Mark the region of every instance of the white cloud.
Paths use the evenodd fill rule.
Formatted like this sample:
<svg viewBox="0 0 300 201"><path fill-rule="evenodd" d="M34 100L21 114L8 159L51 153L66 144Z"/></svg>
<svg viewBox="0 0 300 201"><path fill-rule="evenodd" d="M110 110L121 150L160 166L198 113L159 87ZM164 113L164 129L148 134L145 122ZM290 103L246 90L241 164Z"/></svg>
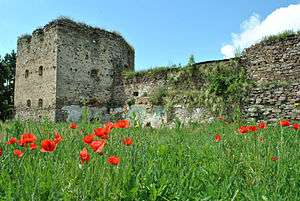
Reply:
<svg viewBox="0 0 300 201"><path fill-rule="evenodd" d="M232 39L231 43L225 45L221 48L221 52L224 56L224 58L230 58L234 56L236 49L243 49L248 47L255 43L260 41L263 37L276 34L288 30L292 30L296 31L300 30L300 4L295 5L289 5L288 7L284 7L277 9L270 14L265 19L261 20L259 15L255 13L248 19L241 24L241 33L238 34L234 33L231 34Z"/></svg>

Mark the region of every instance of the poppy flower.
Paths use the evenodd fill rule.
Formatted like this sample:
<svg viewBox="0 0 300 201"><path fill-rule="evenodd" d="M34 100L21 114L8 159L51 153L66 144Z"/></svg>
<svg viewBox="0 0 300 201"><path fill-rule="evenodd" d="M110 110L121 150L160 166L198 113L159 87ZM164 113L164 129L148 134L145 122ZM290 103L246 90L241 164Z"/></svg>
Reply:
<svg viewBox="0 0 300 201"><path fill-rule="evenodd" d="M77 128L77 124L74 122L72 122L69 127L72 129L76 129Z"/></svg>
<svg viewBox="0 0 300 201"><path fill-rule="evenodd" d="M55 133L54 140L55 144L57 144L63 140L62 136L58 133L56 131Z"/></svg>
<svg viewBox="0 0 300 201"><path fill-rule="evenodd" d="M19 141L18 142L19 145L22 146L32 143L34 143L37 139L37 137L33 134L29 133L26 133L22 134Z"/></svg>
<svg viewBox="0 0 300 201"><path fill-rule="evenodd" d="M3 150L0 146L0 158L3 154Z"/></svg>
<svg viewBox="0 0 300 201"><path fill-rule="evenodd" d="M94 141L90 143L90 147L92 148L95 153L102 153L102 151L106 143L106 140L105 139L101 139L103 140Z"/></svg>
<svg viewBox="0 0 300 201"><path fill-rule="evenodd" d="M79 156L80 154L80 160L83 165L85 161L87 163L88 163L90 159L90 156L86 148L84 147L82 151L81 150Z"/></svg>
<svg viewBox="0 0 300 201"><path fill-rule="evenodd" d="M115 125L111 122L106 122L108 123L104 124L104 127L109 129L110 131L114 126Z"/></svg>
<svg viewBox="0 0 300 201"><path fill-rule="evenodd" d="M123 139L123 144L127 146L129 146L133 144L133 140L129 137Z"/></svg>
<svg viewBox="0 0 300 201"><path fill-rule="evenodd" d="M259 121L258 127L261 129L265 129L267 126L265 122L261 121L260 123Z"/></svg>
<svg viewBox="0 0 300 201"><path fill-rule="evenodd" d="M110 132L111 131L110 128L106 127L102 128L98 128L94 129L94 134L97 136L102 138L103 139L108 139L108 135Z"/></svg>
<svg viewBox="0 0 300 201"><path fill-rule="evenodd" d="M18 156L18 159L20 159L20 158L23 154L23 152L17 149L15 149L13 153L14 153L14 155Z"/></svg>
<svg viewBox="0 0 300 201"><path fill-rule="evenodd" d="M256 126L248 126L247 130L248 128L248 131L253 131L254 133L257 129L257 127Z"/></svg>
<svg viewBox="0 0 300 201"><path fill-rule="evenodd" d="M17 141L18 140L14 137L12 137L9 139L10 140L6 142L6 144L11 145L11 144L15 144Z"/></svg>
<svg viewBox="0 0 300 201"><path fill-rule="evenodd" d="M220 142L221 140L221 136L222 135L218 134L216 135L215 136L215 142Z"/></svg>
<svg viewBox="0 0 300 201"><path fill-rule="evenodd" d="M120 161L120 158L116 156L110 156L109 158L108 156L107 163L108 163L112 165L119 165Z"/></svg>
<svg viewBox="0 0 300 201"><path fill-rule="evenodd" d="M293 123L293 127L295 130L299 130L300 128L300 124L295 123L294 125Z"/></svg>
<svg viewBox="0 0 300 201"><path fill-rule="evenodd" d="M279 158L276 156L272 156L271 160L273 161L277 161Z"/></svg>
<svg viewBox="0 0 300 201"><path fill-rule="evenodd" d="M44 139L41 143L41 152L51 152L55 151L56 147L56 143L54 141L47 139L45 141Z"/></svg>
<svg viewBox="0 0 300 201"><path fill-rule="evenodd" d="M241 134L244 134L248 132L248 127L246 126L240 126L239 131Z"/></svg>
<svg viewBox="0 0 300 201"><path fill-rule="evenodd" d="M129 121L127 120L119 120L114 124L114 128L128 128L129 126Z"/></svg>
<svg viewBox="0 0 300 201"><path fill-rule="evenodd" d="M279 123L280 126L285 127L290 126L290 121L288 120L280 120Z"/></svg>
<svg viewBox="0 0 300 201"><path fill-rule="evenodd" d="M94 138L95 135L93 134L88 135L84 136L82 140L83 140L84 143L89 144L93 142Z"/></svg>
<svg viewBox="0 0 300 201"><path fill-rule="evenodd" d="M33 144L30 144L30 150L34 150L37 149L37 145L35 143L31 143Z"/></svg>

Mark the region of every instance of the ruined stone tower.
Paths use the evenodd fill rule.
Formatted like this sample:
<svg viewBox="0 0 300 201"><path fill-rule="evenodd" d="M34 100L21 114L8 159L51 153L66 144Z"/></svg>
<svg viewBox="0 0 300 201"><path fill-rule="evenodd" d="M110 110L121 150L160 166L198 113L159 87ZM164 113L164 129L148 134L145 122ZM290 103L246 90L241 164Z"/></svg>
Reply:
<svg viewBox="0 0 300 201"><path fill-rule="evenodd" d="M72 21L68 19L58 19L49 23L42 28L34 30L32 35L20 37L17 44L17 58L15 88L15 103L16 117L23 119L37 119L46 117L51 120L63 120L67 118L63 108L72 105L76 105L81 106L84 99L89 106L104 110L108 110L123 95L118 88L118 93L115 93L115 87L117 83L121 82L121 71L125 69L134 70L134 49L118 34Z"/></svg>

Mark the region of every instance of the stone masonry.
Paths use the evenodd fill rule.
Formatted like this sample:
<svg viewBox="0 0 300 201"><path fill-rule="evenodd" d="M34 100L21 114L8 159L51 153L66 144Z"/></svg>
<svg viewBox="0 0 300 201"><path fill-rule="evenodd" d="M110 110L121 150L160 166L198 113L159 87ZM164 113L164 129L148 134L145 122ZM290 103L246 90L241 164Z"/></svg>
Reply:
<svg viewBox="0 0 300 201"><path fill-rule="evenodd" d="M66 111L69 107L81 106L85 103L92 108L96 108L105 113L110 106L111 100L114 99L113 94L115 83L120 79L121 71L125 69L134 70L134 49L118 34L71 21L67 19L58 19L49 23L41 29L35 30L31 36L19 37L17 51L17 61L15 91L15 103L16 117L23 119L37 119L46 117L51 120L65 120L68 118Z"/></svg>

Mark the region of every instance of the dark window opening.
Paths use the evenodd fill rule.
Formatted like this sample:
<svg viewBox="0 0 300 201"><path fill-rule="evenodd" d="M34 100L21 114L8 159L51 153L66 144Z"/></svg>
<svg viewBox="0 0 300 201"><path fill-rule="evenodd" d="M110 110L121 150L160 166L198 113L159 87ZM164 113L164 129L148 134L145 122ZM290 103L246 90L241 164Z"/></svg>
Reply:
<svg viewBox="0 0 300 201"><path fill-rule="evenodd" d="M29 76L29 70L25 70L25 78L28 78Z"/></svg>
<svg viewBox="0 0 300 201"><path fill-rule="evenodd" d="M99 70L97 69L92 69L91 72L91 77L97 77L99 72Z"/></svg>
<svg viewBox="0 0 300 201"><path fill-rule="evenodd" d="M43 107L43 101L44 100L40 99L38 101L38 107L41 108Z"/></svg>
<svg viewBox="0 0 300 201"><path fill-rule="evenodd" d="M133 92L133 96L138 96L140 94L137 92Z"/></svg>
<svg viewBox="0 0 300 201"><path fill-rule="evenodd" d="M39 69L39 75L42 76L43 74L43 66L40 66Z"/></svg>
<svg viewBox="0 0 300 201"><path fill-rule="evenodd" d="M31 100L27 100L26 105L28 106L26 107L31 107Z"/></svg>
<svg viewBox="0 0 300 201"><path fill-rule="evenodd" d="M87 60L89 59L89 55L87 53L85 56L86 61Z"/></svg>
<svg viewBox="0 0 300 201"><path fill-rule="evenodd" d="M124 69L129 69L129 66L128 65L124 65Z"/></svg>

